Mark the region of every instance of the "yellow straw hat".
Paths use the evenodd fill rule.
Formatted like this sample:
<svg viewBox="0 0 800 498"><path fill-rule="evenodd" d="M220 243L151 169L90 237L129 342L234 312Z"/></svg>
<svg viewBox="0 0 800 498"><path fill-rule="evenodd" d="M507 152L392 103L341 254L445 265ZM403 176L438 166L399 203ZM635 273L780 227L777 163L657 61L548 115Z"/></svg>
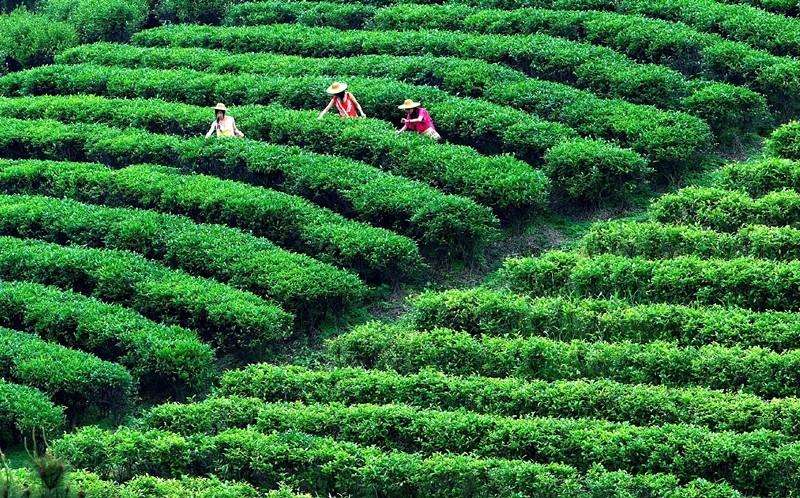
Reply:
<svg viewBox="0 0 800 498"><path fill-rule="evenodd" d="M405 110L412 109L420 106L421 104L420 102L416 102L410 99L406 99L403 104L398 106L398 109Z"/></svg>
<svg viewBox="0 0 800 498"><path fill-rule="evenodd" d="M348 86L345 82L333 82L326 90L327 93L333 95L340 93L346 90Z"/></svg>
<svg viewBox="0 0 800 498"><path fill-rule="evenodd" d="M220 111L227 112L227 107L222 103L217 103L215 107L213 109L216 111Z"/></svg>

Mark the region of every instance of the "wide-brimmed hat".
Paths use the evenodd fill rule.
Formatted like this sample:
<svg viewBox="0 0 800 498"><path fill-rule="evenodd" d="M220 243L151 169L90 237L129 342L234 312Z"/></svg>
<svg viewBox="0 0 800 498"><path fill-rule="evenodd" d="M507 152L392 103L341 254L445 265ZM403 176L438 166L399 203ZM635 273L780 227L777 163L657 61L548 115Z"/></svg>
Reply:
<svg viewBox="0 0 800 498"><path fill-rule="evenodd" d="M216 111L220 111L227 112L227 107L222 103L217 103L215 107L213 109Z"/></svg>
<svg viewBox="0 0 800 498"><path fill-rule="evenodd" d="M420 102L416 102L410 99L406 99L402 104L398 106L398 109L405 110L407 110L415 108L420 106L421 104Z"/></svg>
<svg viewBox="0 0 800 498"><path fill-rule="evenodd" d="M333 82L326 90L327 93L333 95L340 93L346 90L348 86L345 82Z"/></svg>

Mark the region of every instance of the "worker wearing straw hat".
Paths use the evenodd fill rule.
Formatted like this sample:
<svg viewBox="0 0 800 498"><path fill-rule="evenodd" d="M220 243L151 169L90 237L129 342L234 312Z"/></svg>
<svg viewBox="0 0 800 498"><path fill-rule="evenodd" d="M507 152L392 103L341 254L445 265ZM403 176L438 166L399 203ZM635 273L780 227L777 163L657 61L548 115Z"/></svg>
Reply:
<svg viewBox="0 0 800 498"><path fill-rule="evenodd" d="M218 103L214 108L215 114L215 118L209 130L206 135L206 138L210 138L214 134L218 137L236 137L243 138L244 134L237 128L233 117L227 115L227 107L222 103Z"/></svg>
<svg viewBox="0 0 800 498"><path fill-rule="evenodd" d="M441 137L436 130L432 119L428 111L422 107L420 102L416 102L410 99L407 99L397 108L406 112L405 117L401 119L403 126L396 132L399 133L406 131L412 131L420 133L438 141Z"/></svg>
<svg viewBox="0 0 800 498"><path fill-rule="evenodd" d="M347 118L354 118L359 116L366 117L360 105L353 95L347 91L348 85L343 82L333 82L326 91L327 94L331 95L331 99L327 106L320 112L318 119L322 119L332 107L336 107L340 117Z"/></svg>

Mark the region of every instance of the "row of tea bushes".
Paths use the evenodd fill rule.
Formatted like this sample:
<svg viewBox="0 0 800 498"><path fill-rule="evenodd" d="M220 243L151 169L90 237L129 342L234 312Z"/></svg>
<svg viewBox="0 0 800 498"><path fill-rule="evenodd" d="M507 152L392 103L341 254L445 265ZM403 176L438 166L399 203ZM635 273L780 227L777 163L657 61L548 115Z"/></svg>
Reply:
<svg viewBox="0 0 800 498"><path fill-rule="evenodd" d="M207 390L214 375L214 354L210 347L200 342L195 333L174 325L165 325L154 322L133 311L117 305L111 305L77 293L29 282L2 282L0 286L0 325L38 335L46 340L91 353L101 358L122 364L133 374L142 390L151 396L157 392L172 394L179 397Z"/></svg>
<svg viewBox="0 0 800 498"><path fill-rule="evenodd" d="M800 300L800 261L781 262L749 258L723 259L702 259L696 256L684 256L670 259L652 260L625 257L607 254L591 257L569 252L553 251L538 257L506 259L493 284L516 292L534 295L556 295L578 297L620 297L635 303L650 303L661 302L677 304L719 305L744 307L757 311L769 310L784 311L797 311Z"/></svg>
<svg viewBox="0 0 800 498"><path fill-rule="evenodd" d="M485 152L511 152L534 164L543 163L543 167L560 187L559 193L571 200L595 201L616 195L625 198L625 193L643 184L650 171L645 160L636 153L602 141L579 138L575 132L560 124L545 122L521 111L482 101L451 97L438 89L412 86L390 80L365 78L350 81L365 108L388 120L399 120L396 104L411 94L422 100L436 118L437 128L447 138L473 146ZM275 106L265 108L241 108L234 111L250 137L299 146L322 153L331 153L370 163L393 173L424 181L449 192L464 195L499 211L519 209L529 204L540 207L550 188L546 178L523 162L507 156L485 157L466 147L432 143L424 137L407 134L399 138L386 124L360 120L344 124L337 118L319 124L313 111L291 112ZM170 100L199 105L220 99L233 104L271 102L298 109L321 108L327 102L319 96L329 79L320 77L263 78L256 75L240 74L233 76L214 75L188 70L164 70L74 65L41 68L0 77L0 89L8 95L26 95L88 93L118 97L150 98L168 95ZM180 115L178 127L185 134L190 127L195 135L209 117L198 108L176 112L175 107L156 102L135 102L113 107L114 114L108 113L111 102L96 100L82 103L80 108L112 125L130 115L132 119L156 115L147 122L167 126ZM62 101L5 100L2 107L19 118L62 117L76 111L76 106ZM590 182L578 172L593 169L601 179ZM479 117L466 117L468 107Z"/></svg>
<svg viewBox="0 0 800 498"><path fill-rule="evenodd" d="M672 387L697 386L720 390L748 392L765 398L798 396L800 353L795 350L779 353L757 348L748 349L713 345L698 347L682 347L666 342L635 343L631 342L592 342L573 340L568 342L539 337L519 337L473 336L468 333L446 329L419 331L406 327L375 322L357 328L328 342L328 353L335 365L391 370L401 373L416 373L427 368L433 368L449 375L465 375L476 374L495 378L511 377L552 381L557 380L603 379L632 384L659 384Z"/></svg>
<svg viewBox="0 0 800 498"><path fill-rule="evenodd" d="M760 197L754 198L743 192L712 187L687 187L676 192L660 196L649 208L650 219L664 223L697 225L725 232L736 232L746 225L789 226L798 227L800 222L800 192L792 190L783 190L771 191Z"/></svg>
<svg viewBox="0 0 800 498"><path fill-rule="evenodd" d="M169 164L184 170L243 181L259 186L276 188L288 193L297 194L353 217L409 235L431 247L455 248L463 245L466 251L483 245L495 234L499 223L489 209L462 197L450 196L423 184L385 173L361 163L248 140L225 140L185 139L133 129L123 130L96 124L67 124L49 120L18 120L10 117L6 122L5 133L0 139L0 152L9 157L101 162L116 168L147 162Z"/></svg>
<svg viewBox="0 0 800 498"><path fill-rule="evenodd" d="M0 240L0 276L5 280L26 280L73 290L105 301L130 307L149 318L166 323L176 323L196 330L204 340L230 351L255 350L285 339L292 334L292 316L275 304L248 293L211 280L190 276L178 270L172 270L127 251L62 246L46 242L2 236Z"/></svg>
<svg viewBox="0 0 800 498"><path fill-rule="evenodd" d="M0 379L0 444L7 444L21 441L35 432L41 434L54 435L65 426L65 416L63 408L54 404L43 392L32 387L16 384Z"/></svg>
<svg viewBox="0 0 800 498"><path fill-rule="evenodd" d="M797 464L788 459L795 457L797 451L787 436L767 431L739 434L728 432L717 433L687 425L667 425L655 427L642 427L590 419L512 418L465 412L440 411L399 405L344 405L284 403L267 404L255 398L208 398L198 403L161 405L147 411L137 423L138 428L164 430L187 436L200 433L215 434L231 428L251 428L263 433L294 431L379 447L385 450L429 454L452 452L484 457L516 459L543 463L559 461L585 471L597 463L610 470L621 470L633 473L670 473L683 483L699 477L714 481L724 480L744 493L762 495L795 486L785 480L786 471Z"/></svg>
<svg viewBox="0 0 800 498"><path fill-rule="evenodd" d="M129 372L122 366L102 360L90 354L47 342L37 336L0 327L0 377L14 383L34 387L49 395L56 404L66 407L71 418L110 415L126 409L134 390L134 382Z"/></svg>
<svg viewBox="0 0 800 498"><path fill-rule="evenodd" d="M296 25L277 25L250 27L185 26L158 28L141 32L133 39L136 45L156 47L196 47L222 49L240 53L265 51L308 56L344 56L362 54L416 55L424 52L431 55L481 59L490 62L501 62L522 71L531 76L545 78L590 90L602 96L622 98L634 103L651 104L668 109L686 110L708 119L720 114L722 104L726 114L745 116L762 97L748 89L720 83L690 81L674 70L651 64L638 64L626 57L609 49L542 35L480 35L441 31L345 31Z"/></svg>
<svg viewBox="0 0 800 498"><path fill-rule="evenodd" d="M33 238L68 245L114 249L134 252L190 274L214 279L274 301L299 316L312 317L324 316L328 311L338 312L359 305L367 292L366 286L354 275L304 256L283 250L266 240L238 230L217 225L197 224L184 217L134 209L88 205L69 200L38 196L0 194L0 234L26 238Z"/></svg>
<svg viewBox="0 0 800 498"><path fill-rule="evenodd" d="M405 237L345 218L299 197L268 189L199 174L185 174L175 168L153 165L135 165L113 170L101 164L24 160L0 160L0 188L7 192L44 195L103 205L147 209L190 217L199 222L229 225L271 240L282 246L308 253L318 259L356 270L372 282L400 280L412 277L422 264L414 243Z"/></svg>
<svg viewBox="0 0 800 498"><path fill-rule="evenodd" d="M641 256L649 259L668 258L687 255L716 258L733 258L746 256L758 258L781 260L791 260L800 259L800 229L787 226L774 227L758 225L746 225L732 233L720 232L692 225L668 224L653 222L622 222L595 223L581 240L581 250L590 255L609 253L630 257Z"/></svg>
<svg viewBox="0 0 800 498"><path fill-rule="evenodd" d="M595 466L583 475L571 466L453 455L424 456L396 451L391 452L299 433L278 433L267 435L251 430L232 429L214 436L198 435L185 437L165 431L122 428L114 432L88 427L68 435L52 444L53 452L78 467L91 469L103 476L113 475L123 480L144 471L157 472L164 476L213 474L220 478L244 481L261 488L272 488L278 482L290 482L302 490L318 495L345 495L364 498L377 495L388 498L414 496L436 497L513 495L521 498L542 496L563 497L667 495L677 497L705 496L734 497L742 496L727 485L698 480L682 485L676 477L653 474L631 475L621 471L611 472Z"/></svg>
<svg viewBox="0 0 800 498"><path fill-rule="evenodd" d="M64 64L90 64L139 68L168 69L189 69L221 74L246 72L268 76L302 76L334 74L395 79L409 84L435 86L452 94L466 95L517 108L553 121L563 122L585 136L595 136L615 141L640 153L650 161L655 169L664 173L692 168L712 141L708 125L696 117L678 111L665 111L649 106L636 105L620 100L601 99L590 93L563 84L529 78L516 70L479 60L424 56L356 55L344 58L314 58L268 53L235 54L218 50L198 48L152 48L102 43L82 46L67 50L58 55L57 62Z"/></svg>
<svg viewBox="0 0 800 498"><path fill-rule="evenodd" d="M464 331L476 336L484 334L491 336L517 335L523 337L539 336L566 341L576 339L599 341L628 341L642 343L657 341L672 341L682 346L701 346L714 343L726 346L759 347L780 351L800 348L800 315L788 312L755 312L739 308L699 307L659 303L634 305L621 300L605 299L572 299L560 297L531 298L506 292L482 288L456 289L439 292L430 291L414 297L410 301L411 309L408 321L411 326L421 330L448 328Z"/></svg>
<svg viewBox="0 0 800 498"><path fill-rule="evenodd" d="M303 367L256 364L239 370L229 370L223 374L217 395L251 397L271 402L296 401L307 403L384 404L406 404L419 407L446 410L463 410L515 417L531 416L573 418L589 417L642 425L655 425L675 423L696 425L714 430L753 431L760 429L769 429L796 437L800 434L800 403L795 397L768 401L745 393L729 393L701 388L673 388L661 386L623 384L607 380L547 381L525 381L513 378L493 378L474 376L456 377L429 370L404 376L396 372L343 368L324 370L311 370Z"/></svg>
<svg viewBox="0 0 800 498"><path fill-rule="evenodd" d="M466 147L432 143L427 137L409 134L399 137L387 124L370 120L353 120L348 124L333 116L321 123L314 112L289 110L277 105L266 106L246 106L230 110L236 116L239 129L246 131L248 137L273 143L293 145L322 154L333 154L369 163L389 172L428 183L445 191L460 194L497 209L522 209L525 205L542 206L549 192L549 182L541 173L522 161L507 156L485 157ZM1 99L0 109L17 117L31 119L52 118L67 122L81 110L83 118L113 126L146 128L153 132L198 136L209 123L209 110L199 106L153 100L130 100L78 97L67 95L74 91L129 97L150 97L183 80L183 90L191 94L193 82L203 87L207 97L172 94L170 99L201 104L208 98L221 101L224 94L219 85L233 87L242 82L217 75L209 85L201 84L210 77L197 72L182 71L111 69L88 66L68 66L69 71L61 72L63 86L36 70L11 75L19 79L9 89L10 94L63 94L58 97L45 96ZM609 162L615 167L606 169L610 174L630 169L629 178L620 174L610 179L616 184L640 183L649 171L645 161L635 153L620 149L607 143L578 139L564 142L547 153L546 167L569 161L577 161L573 168L579 170ZM259 101L251 93L258 92L257 86L245 84L241 88L249 95L238 99L228 94L228 101ZM82 73L96 74L106 73L91 81L89 88L80 83ZM120 87L119 78L125 80L122 85L134 85L131 89ZM269 82L279 91L281 80Z"/></svg>

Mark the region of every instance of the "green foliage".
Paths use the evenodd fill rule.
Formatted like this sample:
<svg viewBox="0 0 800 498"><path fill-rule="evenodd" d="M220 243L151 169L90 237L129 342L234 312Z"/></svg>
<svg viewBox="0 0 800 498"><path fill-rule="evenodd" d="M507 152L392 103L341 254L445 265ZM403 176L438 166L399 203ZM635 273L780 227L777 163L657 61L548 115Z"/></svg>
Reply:
<svg viewBox="0 0 800 498"><path fill-rule="evenodd" d="M789 189L800 191L800 163L786 159L772 158L758 160L732 163L714 171L711 175L714 186L726 189L742 190L753 196L762 196L774 190Z"/></svg>
<svg viewBox="0 0 800 498"><path fill-rule="evenodd" d="M781 473L798 464L786 458L793 456L790 437L767 431L740 434L728 432L717 433L687 425L670 425L647 427L585 419L524 418L520 419L464 412L421 409L400 405L344 405L284 403L268 404L249 398L211 398L198 403L161 405L146 412L138 424L139 428L166 430L187 436L198 433L215 434L231 428L252 428L263 433L294 431L321 436L329 436L363 445L373 445L385 450L424 454L459 453L544 463L558 461L585 471L597 463L609 470L621 470L633 473L670 473L684 483L700 477L715 482L724 480L748 494L763 495L795 485Z"/></svg>
<svg viewBox="0 0 800 498"><path fill-rule="evenodd" d="M0 329L0 376L14 383L30 386L48 394L56 404L66 407L71 418L117 413L125 408L129 404L133 389L133 381L130 374L119 365L101 360L92 355L47 342L36 336L8 329Z"/></svg>
<svg viewBox="0 0 800 498"><path fill-rule="evenodd" d="M784 226L800 227L800 193L793 190L780 190L768 192L761 197L754 198L738 190L727 190L711 187L688 187L671 194L666 194L657 199L651 206L649 210L650 217L655 220L666 223L698 225L721 231L734 232L747 225L755 224L779 227Z"/></svg>
<svg viewBox="0 0 800 498"><path fill-rule="evenodd" d="M496 284L514 291L534 295L556 295L580 297L620 297L636 303L664 302L678 304L719 305L744 307L758 311L767 310L789 311L798 309L800 282L800 261L779 262L749 258L723 259L704 259L694 256L684 256L671 259L653 260L607 255L588 257L573 253L554 251L535 258L513 258L505 261L496 279Z"/></svg>
<svg viewBox="0 0 800 498"><path fill-rule="evenodd" d="M778 353L759 348L746 349L713 345L698 347L679 347L671 343L658 341L644 344L625 341L612 342L561 341L540 337L474 337L468 333L444 329L417 331L410 328L373 322L356 328L328 343L328 352L337 366L360 366L364 368L390 369L402 373L415 373L427 368L433 368L450 375L465 375L476 374L491 377L512 377L547 380L607 379L630 384L658 384L675 387L697 386L730 391L739 390L767 398L798 396L800 353L793 351Z"/></svg>
<svg viewBox="0 0 800 498"><path fill-rule="evenodd" d="M148 0L44 0L39 8L43 13L53 19L65 22L73 26L82 42L111 41L128 41L133 34L141 29L147 19L149 8Z"/></svg>
<svg viewBox="0 0 800 498"><path fill-rule="evenodd" d="M172 270L127 251L67 247L39 241L17 239L12 237L0 237L0 275L3 279L26 280L73 290L110 302L131 307L149 318L167 323L177 323L195 329L204 339L229 351L255 350L285 339L291 332L291 316L276 305L251 294L208 279L192 277L178 270Z"/></svg>
<svg viewBox="0 0 800 498"><path fill-rule="evenodd" d="M359 219L388 227L394 231L412 236L424 245L455 247L462 244L469 248L481 245L494 234L499 223L490 210L462 197L447 195L423 184L379 171L362 163L330 156L310 153L297 148L280 146L249 140L206 140L202 138L188 139L129 129L122 130L94 124L70 125L48 120L26 121L7 118L4 136L0 136L0 149L6 156L102 162L113 167L120 167L147 162L169 164L185 170L245 181L260 186L271 186L289 193L298 194Z"/></svg>
<svg viewBox="0 0 800 498"><path fill-rule="evenodd" d="M714 343L726 346L762 347L778 351L797 349L800 345L800 318L793 312L756 312L735 308L684 306L664 303L633 305L622 300L590 299L571 299L560 297L533 298L487 289L475 288L471 289L424 293L411 299L410 323L423 331L442 327L465 331L475 336L485 335L496 336L511 335L548 337L564 341L578 339L601 341L629 341L643 343L654 341L672 341L684 346L701 346Z"/></svg>
<svg viewBox="0 0 800 498"><path fill-rule="evenodd" d="M156 11L160 19L167 22L188 23L202 23L215 24L219 23L222 18L230 7L235 3L235 0L159 0Z"/></svg>
<svg viewBox="0 0 800 498"><path fill-rule="evenodd" d="M429 370L417 374L401 375L396 372L347 368L312 370L300 367L258 364L239 370L229 370L223 374L217 395L252 397L267 401L299 401L307 403L335 403L406 404L419 407L447 410L463 410L516 417L533 416L572 418L589 417L642 425L655 425L673 423L693 424L716 430L751 431L759 429L770 429L796 437L800 432L800 402L795 398L785 398L767 401L749 394L729 393L701 388L673 388L661 386L621 384L608 380L585 381L525 381L513 378L502 379L474 376L456 377Z"/></svg>
<svg viewBox="0 0 800 498"><path fill-rule="evenodd" d="M637 105L621 100L601 99L590 93L563 84L528 78L522 73L503 66L473 59L423 56L353 55L343 58L313 58L265 53L235 54L223 51L198 48L146 48L127 45L93 44L70 49L57 56L57 62L65 64L88 63L136 68L191 69L213 73L245 72L274 76L301 76L337 74L391 78L410 84L436 86L452 94L466 95L517 108L549 120L565 123L585 136L596 136L615 141L640 153L652 162L654 168L665 173L693 168L697 159L704 154L712 141L708 125L697 118L680 112L660 110L654 107Z"/></svg>
<svg viewBox="0 0 800 498"><path fill-rule="evenodd" d="M31 13L20 9L6 15L0 15L0 54L7 69L13 70L52 63L56 53L78 44L78 39L74 29L68 24L51 20L43 15Z"/></svg>
<svg viewBox="0 0 800 498"><path fill-rule="evenodd" d="M594 204L608 204L623 203L644 192L647 181L652 172L646 161L631 151L620 149L601 142L586 142L577 147L573 144L563 143L551 148L547 153L545 163L544 172L551 180L555 193L563 199Z"/></svg>
<svg viewBox="0 0 800 498"><path fill-rule="evenodd" d="M316 317L358 305L366 293L365 285L354 275L304 256L284 251L268 241L237 230L217 225L196 224L186 218L147 211L86 205L72 201L35 196L0 195L0 234L37 239L77 246L115 249L131 251L194 275L209 277L274 301L299 315Z"/></svg>
<svg viewBox="0 0 800 498"><path fill-rule="evenodd" d="M103 359L117 362L123 365L137 378L139 386L151 396L162 396L167 393L179 396L207 390L214 373L214 355L210 347L200 342L195 333L174 325L168 326L151 321L136 313L120 306L107 304L80 294L27 282L5 282L0 285L0 325L38 335L46 340L91 353Z"/></svg>
<svg viewBox="0 0 800 498"><path fill-rule="evenodd" d="M794 160L800 159L800 129L800 122L792 121L777 128L770 136L765 144L765 149L768 153L777 157Z"/></svg>
<svg viewBox="0 0 800 498"><path fill-rule="evenodd" d="M645 496L649 495L692 496L704 489L704 496L733 497L741 496L728 486L701 480L682 485L673 477L646 474L633 476L623 472L609 472L598 466L583 474L564 464L541 464L519 461L448 455L423 456L401 452L384 453L377 449L298 433L280 433L266 435L250 430L233 429L214 436L199 435L186 437L158 430L140 431L122 428L112 433L89 427L66 436L54 444L54 452L81 468L96 468L101 475L113 475L124 478L146 470L154 470L165 476L196 472L213 473L219 477L239 479L259 487L270 487L281 481L291 483L316 495L342 494L362 498L378 495L388 498L414 496L443 497L494 496L509 494L522 498L546 495L556 497L583 496L600 487L612 486L616 493L601 496Z"/></svg>
<svg viewBox="0 0 800 498"><path fill-rule="evenodd" d="M732 258L745 256L781 260L793 260L800 259L800 229L786 226L772 227L757 225L744 226L734 233L719 232L694 226L666 224L651 222L606 222L593 225L581 242L583 251L590 255L609 253L630 257L637 256L653 259L690 255L718 258Z"/></svg>
<svg viewBox="0 0 800 498"><path fill-rule="evenodd" d="M267 189L205 175L183 174L179 170L163 166L137 165L115 170L99 164L40 161L34 160L0 160L0 186L10 192L72 198L81 202L148 209L188 216L199 222L227 224L269 239L283 246L302 251L324 261L355 269L371 281L395 281L415 276L422 264L414 242L385 230L347 219L302 198ZM343 280L353 282L350 275Z"/></svg>
<svg viewBox="0 0 800 498"><path fill-rule="evenodd" d="M346 123L334 116L323 122L318 121L313 111L290 111L278 106L248 106L236 111L240 129L247 130L249 137L300 146L321 153L335 154L372 163L395 174L427 182L446 191L470 197L499 211L518 209L541 209L548 197L549 183L542 173L511 157L484 157L469 148L449 145L439 146L423 136L407 134L400 137L385 123L357 120ZM256 83L256 77L211 77L192 72L114 69L70 65L62 71L56 66L49 67L61 76L61 85L44 73L25 73L30 79L7 80L10 92L19 94L64 93L85 91L116 96L152 97L171 86L184 88L171 93L173 99L201 104L205 99L222 100L225 87L229 91L237 90L247 95L238 99L229 96L229 101L247 102L260 100L259 94L280 91L282 80L270 80L269 85ZM209 109L157 101L110 101L98 98L42 97L22 99L3 99L4 109L20 117L36 118L49 117L65 121L77 113L89 119L111 125L145 125L156 133L175 131L193 136L208 123ZM300 100L315 100L313 86L325 84L323 80L316 78L312 81L284 81L285 85L298 85L295 98L287 95L282 101L297 107ZM580 159L589 162L595 158L583 152L586 140L579 139L576 144L565 145ZM622 157L629 162L642 162L641 158L632 152ZM618 149L614 146L607 146L614 154ZM195 86L185 83L194 80Z"/></svg>
<svg viewBox="0 0 800 498"><path fill-rule="evenodd" d="M65 426L65 418L63 408L54 404L44 393L37 389L30 387L16 384L0 379L0 444L5 444L22 441L23 438L28 437L35 431L50 435L54 435ZM2 473L0 473L0 487L2 484Z"/></svg>

